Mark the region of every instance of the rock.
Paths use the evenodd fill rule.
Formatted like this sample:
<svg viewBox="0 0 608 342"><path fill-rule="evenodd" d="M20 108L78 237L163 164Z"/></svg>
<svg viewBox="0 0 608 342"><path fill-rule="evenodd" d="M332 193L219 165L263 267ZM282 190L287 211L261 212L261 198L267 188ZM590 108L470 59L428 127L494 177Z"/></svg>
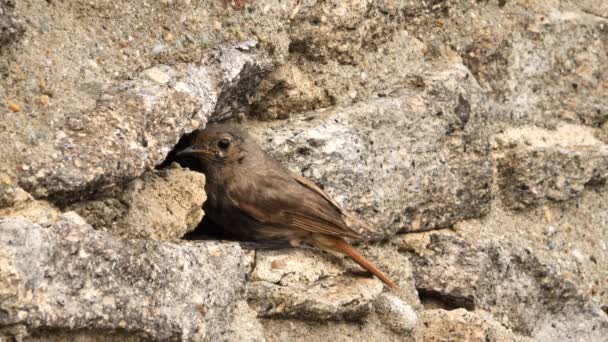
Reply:
<svg viewBox="0 0 608 342"><path fill-rule="evenodd" d="M274 317L293 318L322 321L327 320L359 320L370 313L373 300L382 291L383 286L379 280L367 276L361 277L341 276L343 269L332 263L324 256L315 251L297 250L288 250L288 252L257 252L255 266L250 276L250 282L247 286L249 302L261 317Z"/></svg>
<svg viewBox="0 0 608 342"><path fill-rule="evenodd" d="M113 235L125 238L140 238L169 241L179 239L192 230L201 222L203 215L202 206L206 198L204 190L205 179L203 174L179 168L170 168L165 170L149 172L128 184L122 193L115 196L109 196L103 199L81 202L69 208L76 211L96 228L109 232Z"/></svg>
<svg viewBox="0 0 608 342"><path fill-rule="evenodd" d="M120 332L122 337L161 340L221 340L226 333L238 336L237 330L246 328L248 323L253 336L261 336L253 315L243 313L242 299L247 265L243 263L243 253L237 244L214 242L175 244L138 240L122 240L93 229L74 213L69 213L51 227L44 227L24 220L0 219L0 273L0 291L2 316L0 326L23 326L28 334L38 334L45 330L57 334L78 331L90 337ZM240 323L238 327L233 326L235 321Z"/></svg>
<svg viewBox="0 0 608 342"><path fill-rule="evenodd" d="M89 197L93 190L121 184L140 175L147 170L162 162L181 134L192 129L191 120L204 123L223 102L233 99L227 93L238 96L247 89L254 89L257 81L249 79L246 74L259 67L249 54L230 47L221 47L222 59L205 64L181 64L174 66L159 65L143 71L131 80L114 83L110 86L100 88L89 82L87 90L95 92L92 108L85 108L86 99L81 100L82 108L72 111L68 110L56 119L62 122L63 130L34 127L42 122L22 122L13 119L10 124L21 125L19 130L25 132L31 131L41 138L36 143L40 148L25 148L23 152L16 153L25 143L26 134L11 137L4 133L0 135L6 157L6 166L24 189L39 198L48 196L64 205L84 197ZM247 88L241 86L244 81L253 83ZM28 169L19 169L23 164L27 164ZM236 89L228 85L234 80Z"/></svg>
<svg viewBox="0 0 608 342"><path fill-rule="evenodd" d="M415 268L416 287L421 295L438 301L449 307L484 310L490 313L505 327L519 333L534 337L557 329L552 325L559 325L561 333L569 330L573 332L562 336L577 336L581 334L589 337L606 335L608 328L608 316L599 309L599 305L587 300L572 278L560 272L560 267L555 263L544 263L530 248L513 244L506 240L486 240L474 245L460 238L443 234L432 234L426 252L409 254ZM564 317L570 317L570 321L566 324Z"/></svg>
<svg viewBox="0 0 608 342"><path fill-rule="evenodd" d="M330 261L329 256L319 250L308 250L296 248L283 251L257 251L255 257L255 267L252 271L249 278L252 281L263 281L278 284L284 286L297 286L301 284L310 284L315 282L322 278L331 277L335 277L344 273L344 269L342 266Z"/></svg>
<svg viewBox="0 0 608 342"><path fill-rule="evenodd" d="M17 40L22 36L25 31L24 27L18 18L14 15L15 1L13 0L2 0L0 3L0 48L1 48L10 43Z"/></svg>
<svg viewBox="0 0 608 342"><path fill-rule="evenodd" d="M419 337L416 341L474 341L478 342L489 341L532 341L531 339L525 338L514 334L500 324L487 314L482 312L469 312L463 309L448 311L439 309L437 310L427 310L421 313L420 317L421 325L421 329Z"/></svg>
<svg viewBox="0 0 608 342"><path fill-rule="evenodd" d="M417 324L417 316L412 307L407 304L397 297L389 294L382 294L376 299L375 304L376 312L380 315L381 321L397 334L407 334L412 332L415 328Z"/></svg>
<svg viewBox="0 0 608 342"><path fill-rule="evenodd" d="M290 31L291 43L288 50L292 53L300 54L307 58L312 60L325 62L329 60L335 60L342 64L358 64L362 58L362 51L371 50L385 40L393 28L390 20L391 16L397 15L397 6L391 6L390 2L370 3L366 1L352 1L347 4L343 2L333 0L325 3L320 3L315 6L304 7L294 15Z"/></svg>
<svg viewBox="0 0 608 342"><path fill-rule="evenodd" d="M542 203L547 200L563 201L580 194L586 186L604 182L608 176L608 145L603 143L594 137L592 132L579 126L563 125L552 131L530 127L511 129L495 137L499 148L495 156L497 162L498 176L498 182L501 192L502 200L508 207L521 208Z"/></svg>
<svg viewBox="0 0 608 342"><path fill-rule="evenodd" d="M0 179L0 218L22 218L40 224L49 224L55 222L58 218L60 214L60 210L50 203L43 200L36 200L29 194L19 187L13 184L8 179L6 183Z"/></svg>
<svg viewBox="0 0 608 342"><path fill-rule="evenodd" d="M379 319L373 315L369 315L364 321L353 323L349 322L329 321L318 322L316 321L305 321L294 319L262 319L266 338L268 342L293 341L308 341L313 342L336 341L344 342L353 341L385 341L389 342L410 341L414 341L406 336L398 335L383 326Z"/></svg>
<svg viewBox="0 0 608 342"><path fill-rule="evenodd" d="M294 65L284 65L279 67L269 74L265 79L260 82L255 96L252 100L252 107L251 111L252 115L264 120L277 119L284 119L290 116L291 113L299 113L319 108L328 106L331 101L315 84L312 80Z"/></svg>
<svg viewBox="0 0 608 342"><path fill-rule="evenodd" d="M247 285L247 290L250 304L260 317L296 318L303 320L314 320L318 321L335 320L359 321L370 313L373 300L382 290L383 285L377 280L373 278L340 277L331 279L322 279L308 286L286 287L263 281L252 282Z"/></svg>
<svg viewBox="0 0 608 342"><path fill-rule="evenodd" d="M455 68L423 76L424 89L403 89L388 97L373 99L350 106L317 111L303 116L292 117L285 121L253 124L250 129L266 150L295 171L322 185L339 203L353 210L370 223L374 230L363 232L374 238L386 237L403 230L412 231L437 227L445 227L465 218L478 217L487 211L490 198L491 166L483 124L485 112L479 100L476 85L472 83L466 70ZM463 101L467 102L470 113L466 122L462 120Z"/></svg>

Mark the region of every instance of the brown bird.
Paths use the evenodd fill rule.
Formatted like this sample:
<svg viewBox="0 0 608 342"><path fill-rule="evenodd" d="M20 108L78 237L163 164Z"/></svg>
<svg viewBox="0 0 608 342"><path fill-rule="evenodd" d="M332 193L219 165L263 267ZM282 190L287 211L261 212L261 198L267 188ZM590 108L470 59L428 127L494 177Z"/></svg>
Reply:
<svg viewBox="0 0 608 342"><path fill-rule="evenodd" d="M233 124L221 123L211 123L203 130L195 131L192 145L177 153L177 157L188 156L197 159L201 164L206 177L205 189L208 197L204 205L205 214L232 233L253 240L280 240L287 241L295 248L304 241L332 254L347 255L364 268L375 275L391 288L397 287L391 280L349 245L343 237L357 239L362 236L348 226L353 223L364 224L363 222L340 207L330 196L309 180L290 171L262 150L248 134Z"/></svg>

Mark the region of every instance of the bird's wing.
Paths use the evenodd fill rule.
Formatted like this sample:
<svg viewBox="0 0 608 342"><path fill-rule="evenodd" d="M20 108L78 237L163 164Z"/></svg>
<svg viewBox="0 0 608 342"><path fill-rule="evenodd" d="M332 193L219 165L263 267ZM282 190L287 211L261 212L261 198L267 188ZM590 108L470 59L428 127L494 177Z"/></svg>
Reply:
<svg viewBox="0 0 608 342"><path fill-rule="evenodd" d="M347 226L343 216L343 211L333 199L310 181L302 177L285 172L272 172L256 180L255 186L242 186L229 189L228 194L232 201L244 213L259 222L273 226L306 230L315 233L319 233L358 239L361 235Z"/></svg>

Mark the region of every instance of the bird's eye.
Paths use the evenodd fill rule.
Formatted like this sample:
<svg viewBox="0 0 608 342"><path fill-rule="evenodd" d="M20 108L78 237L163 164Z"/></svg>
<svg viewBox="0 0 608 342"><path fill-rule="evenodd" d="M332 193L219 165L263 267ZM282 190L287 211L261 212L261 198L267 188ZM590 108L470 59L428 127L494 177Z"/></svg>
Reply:
<svg viewBox="0 0 608 342"><path fill-rule="evenodd" d="M227 139L222 139L218 141L218 147L223 150L227 150L229 148L231 141Z"/></svg>

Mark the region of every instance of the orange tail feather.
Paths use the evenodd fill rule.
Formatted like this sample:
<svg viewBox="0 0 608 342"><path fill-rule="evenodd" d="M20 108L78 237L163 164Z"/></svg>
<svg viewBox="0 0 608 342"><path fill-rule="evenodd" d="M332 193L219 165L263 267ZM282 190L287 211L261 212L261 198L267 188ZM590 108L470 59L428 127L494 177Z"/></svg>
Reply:
<svg viewBox="0 0 608 342"><path fill-rule="evenodd" d="M351 246L341 238L331 237L331 240L333 243L331 247L326 245L324 247L332 249L343 254L347 255L362 267L376 276L383 282L391 288L395 289L399 287L395 284L369 261L361 255ZM329 238L329 235L324 237Z"/></svg>

